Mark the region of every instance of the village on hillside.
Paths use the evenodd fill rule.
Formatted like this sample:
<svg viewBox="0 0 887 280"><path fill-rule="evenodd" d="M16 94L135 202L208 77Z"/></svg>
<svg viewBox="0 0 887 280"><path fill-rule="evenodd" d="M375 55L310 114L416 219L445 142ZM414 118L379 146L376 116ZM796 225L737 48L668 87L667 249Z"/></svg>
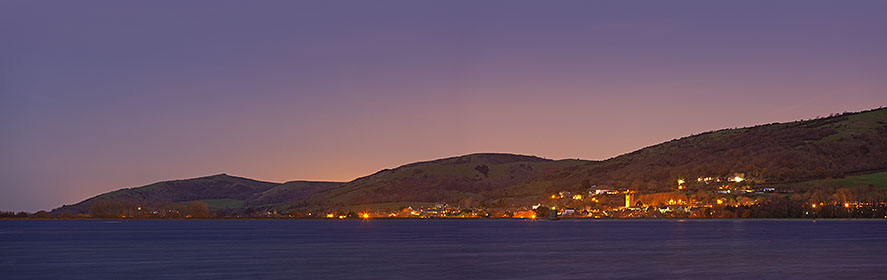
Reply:
<svg viewBox="0 0 887 280"><path fill-rule="evenodd" d="M437 203L431 206L410 206L399 209L382 209L359 211L341 211L332 210L321 214L323 218L335 219L364 218L503 218L532 219L591 218L595 219L618 218L880 218L887 218L887 203L882 190L877 192L840 188L829 194L823 188L800 192L787 188L783 189L767 185L757 186L743 174L738 173L731 176L708 176L689 179L676 179L672 192L643 193L628 188L622 189L593 185L583 192L558 191L532 205L505 207L473 207L465 208L445 203ZM308 212L295 215L312 217L318 214ZM293 214L279 214L268 212L268 216L285 216Z"/></svg>

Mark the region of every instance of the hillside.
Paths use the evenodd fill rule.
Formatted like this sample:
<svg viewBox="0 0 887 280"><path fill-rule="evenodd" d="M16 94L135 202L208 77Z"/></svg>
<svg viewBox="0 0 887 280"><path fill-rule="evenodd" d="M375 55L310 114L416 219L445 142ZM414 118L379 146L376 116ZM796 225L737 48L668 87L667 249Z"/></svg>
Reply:
<svg viewBox="0 0 887 280"><path fill-rule="evenodd" d="M288 203L318 191L336 187L342 184L337 182L324 182L294 181L281 184L231 176L224 174L219 174L211 176L181 180L164 181L140 187L121 189L93 197L73 205L66 205L54 210L55 213L88 213L92 205L98 201L113 201L117 203L122 203L144 205L163 205L195 201L207 202L210 208L233 208L263 206L271 206Z"/></svg>
<svg viewBox="0 0 887 280"><path fill-rule="evenodd" d="M883 108L858 113L849 113L811 120L768 124L745 128L720 130L669 141L597 163L570 167L511 188L515 192L525 195L541 195L560 189L568 189L590 184L628 188L651 192L672 190L678 178L725 177L741 173L750 183L771 184L796 182L887 170L887 109Z"/></svg>
<svg viewBox="0 0 887 280"><path fill-rule="evenodd" d="M345 183L335 182L301 181L291 181L276 186L266 191L259 193L253 198L246 201L244 206L250 207L273 206L290 203L309 196L312 194L322 191L335 188L340 186Z"/></svg>
<svg viewBox="0 0 887 280"><path fill-rule="evenodd" d="M386 169L366 177L360 178L345 184L340 187L317 193L311 196L298 206L313 206L336 207L394 202L441 202L458 203L467 205L494 198L487 196L490 192L532 180L540 176L551 173L563 168L593 162L580 160L553 160L530 156L507 154L488 154L475 154L410 164L391 169Z"/></svg>

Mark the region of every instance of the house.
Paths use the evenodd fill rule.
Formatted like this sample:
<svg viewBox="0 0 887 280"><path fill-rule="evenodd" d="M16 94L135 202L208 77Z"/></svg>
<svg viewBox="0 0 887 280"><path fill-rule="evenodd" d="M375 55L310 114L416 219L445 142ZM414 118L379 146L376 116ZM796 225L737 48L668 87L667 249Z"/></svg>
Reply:
<svg viewBox="0 0 887 280"><path fill-rule="evenodd" d="M611 194L609 195L615 194L619 194L619 190L609 189L603 188L605 189L596 189L592 191L589 191L589 194L592 195Z"/></svg>
<svg viewBox="0 0 887 280"><path fill-rule="evenodd" d="M565 208L564 210L563 208L561 215L564 216L571 216L575 214L575 209L569 208Z"/></svg>

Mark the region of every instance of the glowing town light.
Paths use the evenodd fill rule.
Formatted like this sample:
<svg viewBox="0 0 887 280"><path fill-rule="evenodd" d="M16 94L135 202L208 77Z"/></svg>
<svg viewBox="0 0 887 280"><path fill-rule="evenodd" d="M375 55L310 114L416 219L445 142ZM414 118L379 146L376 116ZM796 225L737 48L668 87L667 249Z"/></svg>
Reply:
<svg viewBox="0 0 887 280"><path fill-rule="evenodd" d="M733 179L733 181L737 182L741 182L745 180L744 178L739 176L735 176Z"/></svg>
<svg viewBox="0 0 887 280"><path fill-rule="evenodd" d="M536 219L536 215L535 214L531 214L530 218L532 219Z"/></svg>
<svg viewBox="0 0 887 280"><path fill-rule="evenodd" d="M363 219L367 219L369 218L369 214L367 213L362 213L361 216Z"/></svg>
<svg viewBox="0 0 887 280"><path fill-rule="evenodd" d="M340 219L344 219L347 217L343 215L341 215L337 217Z"/></svg>
<svg viewBox="0 0 887 280"><path fill-rule="evenodd" d="M817 206L815 203L811 205L812 208L816 208Z"/></svg>
<svg viewBox="0 0 887 280"><path fill-rule="evenodd" d="M683 185L679 185L678 188L678 190L683 190L684 188L684 186Z"/></svg>
<svg viewBox="0 0 887 280"><path fill-rule="evenodd" d="M325 216L328 218L333 218L336 216L332 213L330 213Z"/></svg>
<svg viewBox="0 0 887 280"><path fill-rule="evenodd" d="M575 200L581 200L583 199L582 195L574 195L572 198Z"/></svg>
<svg viewBox="0 0 887 280"><path fill-rule="evenodd" d="M549 197L552 199L556 199L557 197L557 195L555 194L553 194Z"/></svg>
<svg viewBox="0 0 887 280"><path fill-rule="evenodd" d="M685 182L685 180L683 179L678 179L677 182L678 185L683 185Z"/></svg>
<svg viewBox="0 0 887 280"><path fill-rule="evenodd" d="M849 208L850 204L849 206L849 203L844 203L844 207L847 208Z"/></svg>
<svg viewBox="0 0 887 280"><path fill-rule="evenodd" d="M717 199L716 203L720 205L721 204L723 204L723 200L719 199Z"/></svg>

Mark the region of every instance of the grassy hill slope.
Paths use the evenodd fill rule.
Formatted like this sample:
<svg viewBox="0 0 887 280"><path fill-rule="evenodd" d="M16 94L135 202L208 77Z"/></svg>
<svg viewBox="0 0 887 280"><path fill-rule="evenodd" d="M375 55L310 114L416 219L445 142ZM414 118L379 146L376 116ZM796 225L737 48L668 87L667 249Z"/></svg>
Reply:
<svg viewBox="0 0 887 280"><path fill-rule="evenodd" d="M52 211L59 213L87 213L94 202L102 200L109 201L119 201L143 204L161 204L176 203L200 200L206 202L212 209L237 208L245 206L274 205L288 203L318 191L336 187L343 183L333 182L322 182L294 181L281 184L219 174L211 176L181 180L163 181L140 187L121 189L93 197L73 205L66 205Z"/></svg>
<svg viewBox="0 0 887 280"><path fill-rule="evenodd" d="M887 170L887 109L883 108L857 113L849 113L817 119L784 123L775 123L745 128L720 130L669 141L597 163L567 168L513 188L523 193L540 195L556 190L580 185L584 182L650 191L666 191L674 187L677 179L713 176L730 176L737 173L743 174L753 183L786 183L833 177L837 179L846 175Z"/></svg>
<svg viewBox="0 0 887 280"><path fill-rule="evenodd" d="M336 188L314 194L298 206L313 205L340 207L352 205L373 204L408 201L413 202L432 202L469 203L488 199L487 194L493 191L532 180L540 176L562 168L591 162L580 160L553 160L530 156L507 154L474 154L406 165L393 169L386 169L366 177L360 178Z"/></svg>

